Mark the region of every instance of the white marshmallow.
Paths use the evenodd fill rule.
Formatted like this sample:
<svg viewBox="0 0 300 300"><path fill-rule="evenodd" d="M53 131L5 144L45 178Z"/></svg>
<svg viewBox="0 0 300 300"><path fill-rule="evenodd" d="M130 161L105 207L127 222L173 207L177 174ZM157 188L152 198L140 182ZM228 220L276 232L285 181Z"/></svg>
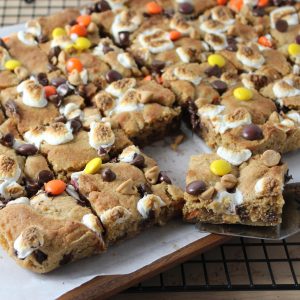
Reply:
<svg viewBox="0 0 300 300"><path fill-rule="evenodd" d="M235 166L237 166L248 160L252 155L252 153L251 151L247 149L243 149L238 151L236 151L223 147L219 147L217 150L217 154L222 158L230 163Z"/></svg>
<svg viewBox="0 0 300 300"><path fill-rule="evenodd" d="M98 234L101 235L102 229L100 225L99 221L97 217L91 213L87 214L86 214L82 217L82 221L81 222L87 227Z"/></svg>
<svg viewBox="0 0 300 300"><path fill-rule="evenodd" d="M228 208L227 213L230 214L236 214L235 207L243 203L244 200L243 197L242 193L237 189L236 190L234 193L229 193L226 191L222 191L217 193L216 198L215 196L214 201L221 202L222 202L225 200L230 200L230 205Z"/></svg>
<svg viewBox="0 0 300 300"><path fill-rule="evenodd" d="M146 195L138 201L137 205L137 209L144 219L148 218L150 210L158 210L162 207L166 205L164 201L158 196L153 194L149 194L151 195Z"/></svg>
<svg viewBox="0 0 300 300"><path fill-rule="evenodd" d="M135 146L131 145L133 146L129 146L123 150L121 154L119 156L119 161L123 162L130 163L133 161L135 155L141 153L139 149Z"/></svg>

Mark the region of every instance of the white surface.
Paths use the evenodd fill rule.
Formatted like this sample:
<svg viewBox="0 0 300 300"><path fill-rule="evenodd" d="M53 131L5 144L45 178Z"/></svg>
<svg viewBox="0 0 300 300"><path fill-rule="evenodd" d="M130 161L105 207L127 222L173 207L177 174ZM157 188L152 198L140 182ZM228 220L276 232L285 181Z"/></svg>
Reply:
<svg viewBox="0 0 300 300"><path fill-rule="evenodd" d="M0 280L2 287L0 294L0 299L10 300L15 299L31 300L40 299L53 299L89 280L98 275L105 274L124 274L132 272L147 265L160 258L173 252L207 235L198 231L193 225L185 224L179 220L171 222L164 227L158 227L152 228L135 238L121 243L112 247L104 254L67 265L47 275L40 275L34 274L21 268L0 248ZM180 145L177 152L172 151L168 143L164 141L157 143L153 146L144 148L143 150L157 160L162 170L167 171L174 183L184 187L185 175L190 155L210 151L198 137L193 136L189 132L189 137L184 143ZM289 164L291 173L296 181L300 181L300 172L297 167L297 162L299 162L299 152L290 154L286 156L286 160ZM0 36L5 36L12 30L2 29L0 32ZM21 27L13 27L13 31L19 30Z"/></svg>

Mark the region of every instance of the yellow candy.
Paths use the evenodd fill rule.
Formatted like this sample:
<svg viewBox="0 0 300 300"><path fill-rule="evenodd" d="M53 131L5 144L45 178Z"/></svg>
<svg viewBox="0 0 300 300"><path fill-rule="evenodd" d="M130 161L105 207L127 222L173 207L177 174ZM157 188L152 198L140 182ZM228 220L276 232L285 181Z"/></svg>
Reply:
<svg viewBox="0 0 300 300"><path fill-rule="evenodd" d="M74 46L76 50L81 51L89 49L91 47L91 43L90 40L84 37L78 37L75 42L75 45Z"/></svg>
<svg viewBox="0 0 300 300"><path fill-rule="evenodd" d="M234 88L233 94L236 99L242 101L246 101L251 100L253 96L253 92L250 90L244 87L239 87L235 89Z"/></svg>
<svg viewBox="0 0 300 300"><path fill-rule="evenodd" d="M93 159L87 163L85 169L84 168L84 173L89 174L94 174L101 168L102 162L101 158L95 158Z"/></svg>
<svg viewBox="0 0 300 300"><path fill-rule="evenodd" d="M291 56L295 56L300 55L300 45L295 43L293 43L289 45L288 48L288 52Z"/></svg>
<svg viewBox="0 0 300 300"><path fill-rule="evenodd" d="M223 67L226 63L226 62L223 56L222 56L218 54L213 54L208 57L208 62L210 66L213 66L217 65L219 67Z"/></svg>
<svg viewBox="0 0 300 300"><path fill-rule="evenodd" d="M56 27L52 32L52 37L55 38L62 36L63 36L67 35L66 31L64 31L66 30L60 27Z"/></svg>
<svg viewBox="0 0 300 300"><path fill-rule="evenodd" d="M20 61L13 59L8 60L6 61L4 67L5 65L5 68L12 71L16 69L17 67L21 66L21 65Z"/></svg>
<svg viewBox="0 0 300 300"><path fill-rule="evenodd" d="M216 175L221 176L225 175L231 172L231 164L226 161L222 159L218 159L220 160L214 160L210 165L210 169L212 173Z"/></svg>

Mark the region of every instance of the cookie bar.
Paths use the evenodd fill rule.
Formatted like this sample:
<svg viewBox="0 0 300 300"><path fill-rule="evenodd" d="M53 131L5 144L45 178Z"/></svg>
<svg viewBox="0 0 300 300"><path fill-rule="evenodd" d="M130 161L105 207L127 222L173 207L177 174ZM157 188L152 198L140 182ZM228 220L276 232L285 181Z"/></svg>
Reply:
<svg viewBox="0 0 300 300"><path fill-rule="evenodd" d="M232 157L224 151L220 151L219 154L203 154L192 156L190 160L188 171L186 179L185 204L183 210L184 219L189 222L204 222L220 224L220 223L253 225L254 226L274 226L281 223L281 215L284 202L282 194L287 172L287 168L286 164L282 163L280 154L272 150L268 150L261 154L250 157L248 152L244 149L244 156L248 158L245 162L241 163L235 153L231 153Z"/></svg>
<svg viewBox="0 0 300 300"><path fill-rule="evenodd" d="M135 146L129 146L119 155L117 160L103 164L99 170L91 175L84 172L73 173L71 177L74 187L78 190L79 194L84 196L100 219L105 229L105 239L108 244L114 243L118 240L135 235L142 229L151 225L158 224L162 225L170 218L180 214L183 203L183 193L179 188L171 184L171 181L165 173L161 172L155 161L144 154Z"/></svg>

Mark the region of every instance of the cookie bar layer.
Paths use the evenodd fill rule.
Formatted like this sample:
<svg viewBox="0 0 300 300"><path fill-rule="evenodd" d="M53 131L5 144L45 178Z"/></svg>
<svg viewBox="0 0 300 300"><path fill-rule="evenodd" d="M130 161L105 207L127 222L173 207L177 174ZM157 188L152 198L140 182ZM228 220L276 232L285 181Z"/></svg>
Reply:
<svg viewBox="0 0 300 300"><path fill-rule="evenodd" d="M243 163L235 161L235 165L230 164L217 154L204 154L192 156L190 160L186 181L185 204L183 210L184 219L189 222L198 222L240 224L259 226L274 226L281 223L281 216L284 200L282 195L287 167L280 159L280 154L272 150L268 150L261 155L256 155ZM246 151L241 155L248 156ZM234 153L236 160L238 153Z"/></svg>

